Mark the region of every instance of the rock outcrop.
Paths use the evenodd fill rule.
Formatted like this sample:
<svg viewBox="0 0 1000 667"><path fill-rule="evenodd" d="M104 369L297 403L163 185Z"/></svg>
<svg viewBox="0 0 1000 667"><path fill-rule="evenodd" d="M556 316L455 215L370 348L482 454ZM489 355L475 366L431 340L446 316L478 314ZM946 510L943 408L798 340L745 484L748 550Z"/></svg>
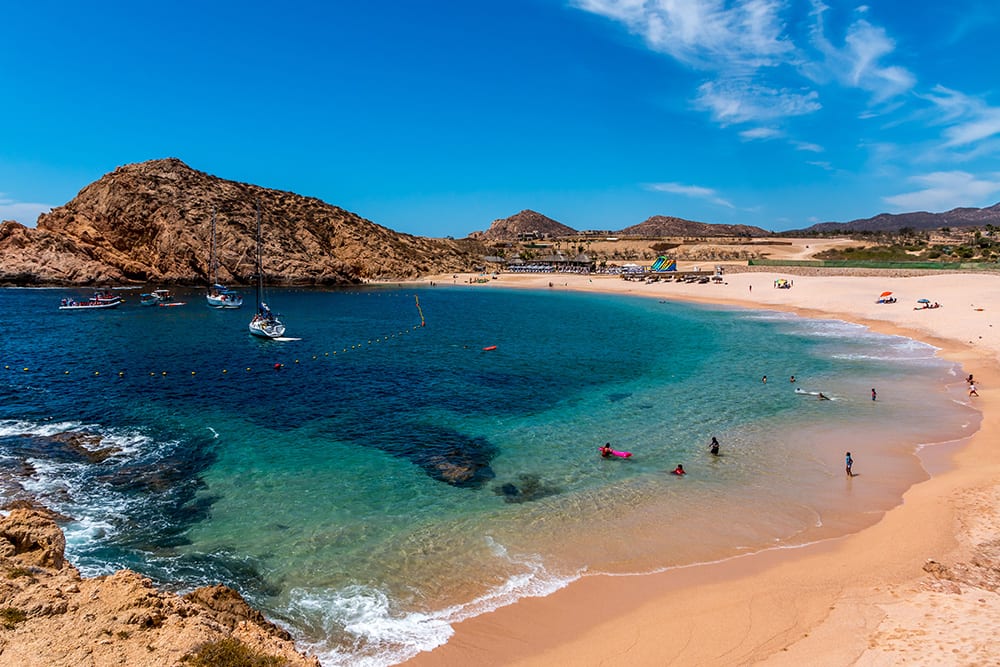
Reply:
<svg viewBox="0 0 1000 667"><path fill-rule="evenodd" d="M523 210L518 213L507 218L494 220L485 232L475 232L469 237L491 242L500 241L517 241L525 235L534 235L540 238L550 237L557 238L576 235L577 231L542 214L531 210Z"/></svg>
<svg viewBox="0 0 1000 667"><path fill-rule="evenodd" d="M368 279L406 279L431 274L467 270L478 262L482 250L474 241L427 238L398 233L315 198L223 179L192 169L179 160L171 158L122 166L81 190L73 200L41 216L34 230L9 220L0 224L0 282L19 284L90 284L128 281L206 285L210 277L211 222L215 211L220 281L249 285L254 274L256 207L259 202L263 220L264 270L270 284L352 284Z"/></svg>
<svg viewBox="0 0 1000 667"><path fill-rule="evenodd" d="M641 223L622 229L618 234L622 236L638 236L659 238L668 237L688 238L711 237L763 237L770 236L771 232L755 226L744 225L714 224L699 222L668 216L657 215L649 218Z"/></svg>
<svg viewBox="0 0 1000 667"><path fill-rule="evenodd" d="M279 664L297 667L319 667L318 659L297 652L288 633L251 608L236 591L220 585L198 589L183 597L157 590L148 578L126 569L109 576L83 579L75 568L64 560L64 538L58 526L44 514L28 509L13 509L7 517L0 520L0 664L27 667L75 667L79 665L129 665L135 667L181 665L207 648L220 645L230 652L237 648L244 655L258 656L259 664Z"/></svg>

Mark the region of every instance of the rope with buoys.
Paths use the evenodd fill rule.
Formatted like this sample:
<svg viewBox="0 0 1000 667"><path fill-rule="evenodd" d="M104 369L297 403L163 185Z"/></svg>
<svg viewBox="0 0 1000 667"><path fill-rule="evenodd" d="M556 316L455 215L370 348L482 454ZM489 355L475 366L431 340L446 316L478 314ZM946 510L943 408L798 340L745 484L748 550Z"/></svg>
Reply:
<svg viewBox="0 0 1000 667"><path fill-rule="evenodd" d="M394 333L367 339L367 346L372 346L409 333L413 331L426 326L425 318L417 298L416 305L420 319L420 324ZM112 376L120 379L136 376L128 369L122 369L114 370L107 374L100 370L95 370L91 368L82 372L88 377L95 378ZM16 364L14 368L21 367L21 373L38 374L46 374L54 372L44 368L33 368L26 365L22 366ZM198 372L202 373L201 377L212 377L211 373L206 375L203 368L201 371L185 369L179 372L172 371L183 377L198 377ZM168 370L155 371L150 370L139 373L148 377L168 378ZM366 347L365 343L359 343L344 347L339 352L341 356L351 351L359 351ZM311 355L311 360L327 359L338 355L338 350ZM267 367L268 372L278 371L287 367L284 363L277 362ZM72 379L75 374L68 369L63 369L59 376ZM229 377L229 369L224 368L214 377ZM10 364L5 364L3 370L9 371L13 370ZM251 367L246 367L244 372L249 373L255 370ZM300 359L296 358L293 365L300 365ZM77 368L76 373L81 371Z"/></svg>

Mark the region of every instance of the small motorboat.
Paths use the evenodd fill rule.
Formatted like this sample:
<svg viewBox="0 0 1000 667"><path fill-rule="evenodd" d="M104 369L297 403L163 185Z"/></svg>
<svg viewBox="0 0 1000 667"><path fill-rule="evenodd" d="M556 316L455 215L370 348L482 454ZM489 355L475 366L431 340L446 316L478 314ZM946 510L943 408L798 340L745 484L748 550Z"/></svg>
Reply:
<svg viewBox="0 0 1000 667"><path fill-rule="evenodd" d="M96 310L117 308L122 303L121 300L107 301L99 301L95 299L91 299L87 301L77 301L71 298L67 299L63 298L60 303L59 310Z"/></svg>
<svg viewBox="0 0 1000 667"><path fill-rule="evenodd" d="M158 289L148 293L140 294L140 304L143 306L157 306L173 300L169 290L165 289Z"/></svg>

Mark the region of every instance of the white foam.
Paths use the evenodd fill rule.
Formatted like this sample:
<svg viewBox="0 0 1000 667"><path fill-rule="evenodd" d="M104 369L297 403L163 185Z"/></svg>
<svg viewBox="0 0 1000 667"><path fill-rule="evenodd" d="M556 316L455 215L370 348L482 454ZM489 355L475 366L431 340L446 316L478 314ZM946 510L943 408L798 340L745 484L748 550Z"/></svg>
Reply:
<svg viewBox="0 0 1000 667"><path fill-rule="evenodd" d="M332 638L345 632L353 637L353 646L345 648L342 641L333 647L327 642L300 638L300 643L310 651L319 655L324 665L357 665L367 667L382 667L399 663L444 644L454 633L453 624L513 603L522 598L547 596L582 576L582 571L566 576L557 576L548 572L539 556L511 557L503 546L486 537L492 552L500 559L523 566L523 571L471 601L435 611L419 611L401 612L393 608L393 602L385 592L370 586L356 585L337 590L325 589L293 589L290 594L291 599L285 612L298 628L304 628L314 636Z"/></svg>

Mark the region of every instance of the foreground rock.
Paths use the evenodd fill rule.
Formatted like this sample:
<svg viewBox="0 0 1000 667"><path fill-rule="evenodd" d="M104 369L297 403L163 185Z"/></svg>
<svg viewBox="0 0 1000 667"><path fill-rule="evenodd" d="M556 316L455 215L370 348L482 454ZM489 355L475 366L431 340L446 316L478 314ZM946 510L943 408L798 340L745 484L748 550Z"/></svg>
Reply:
<svg viewBox="0 0 1000 667"><path fill-rule="evenodd" d="M289 634L254 610L235 591L223 586L204 587L183 597L158 591L147 578L126 569L109 576L84 579L64 557L65 538L56 524L41 513L27 509L15 509L0 521L0 664L33 667L128 665L135 667L190 664L196 656L204 656L213 648L243 655L274 658L265 664L319 667L318 659L297 652Z"/></svg>

